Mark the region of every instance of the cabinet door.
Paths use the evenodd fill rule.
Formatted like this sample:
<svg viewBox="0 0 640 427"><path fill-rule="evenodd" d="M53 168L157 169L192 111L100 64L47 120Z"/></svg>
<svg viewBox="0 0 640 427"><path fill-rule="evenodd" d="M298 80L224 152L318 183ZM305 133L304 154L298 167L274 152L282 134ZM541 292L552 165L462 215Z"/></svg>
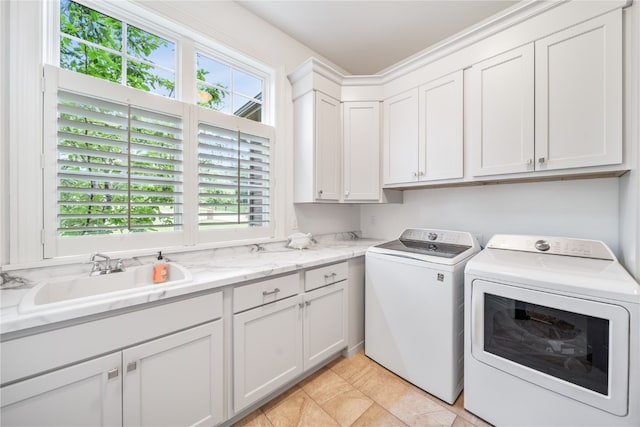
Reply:
<svg viewBox="0 0 640 427"><path fill-rule="evenodd" d="M380 111L378 102L345 102L343 106L343 117L344 193L344 201L376 200L380 198L379 164L380 140Z"/></svg>
<svg viewBox="0 0 640 427"><path fill-rule="evenodd" d="M307 370L319 364L346 347L347 322L346 301L346 281L342 281L304 294L304 369Z"/></svg>
<svg viewBox="0 0 640 427"><path fill-rule="evenodd" d="M476 176L533 171L534 141L534 48L532 43L474 65L469 71L469 136L472 159L472 174Z"/></svg>
<svg viewBox="0 0 640 427"><path fill-rule="evenodd" d="M536 74L536 137L535 148L537 169L557 169L622 163L622 10L618 10L535 42Z"/></svg>
<svg viewBox="0 0 640 427"><path fill-rule="evenodd" d="M319 200L339 200L341 191L341 134L341 121L340 102L320 92L316 92L315 109L315 156L316 195Z"/></svg>
<svg viewBox="0 0 640 427"><path fill-rule="evenodd" d="M412 182L417 180L418 168L418 162L417 158L419 147L419 103L418 88L406 92L384 101L384 118L385 122L384 131L383 157L384 171L384 184L390 184Z"/></svg>
<svg viewBox="0 0 640 427"><path fill-rule="evenodd" d="M152 341L123 351L123 417L124 425L139 426L210 426L222 421L223 409L222 320L218 320Z"/></svg>
<svg viewBox="0 0 640 427"><path fill-rule="evenodd" d="M234 409L236 413L261 398L267 395L288 382L303 372L302 349L302 300L299 295L234 315L233 345L234 351Z"/></svg>
<svg viewBox="0 0 640 427"><path fill-rule="evenodd" d="M112 354L48 373L4 387L0 390L2 407L0 414L3 426L111 426L122 425L121 388L121 353Z"/></svg>
<svg viewBox="0 0 640 427"><path fill-rule="evenodd" d="M419 180L434 180L458 178L463 178L463 76L461 70L419 87L420 130L419 173Z"/></svg>

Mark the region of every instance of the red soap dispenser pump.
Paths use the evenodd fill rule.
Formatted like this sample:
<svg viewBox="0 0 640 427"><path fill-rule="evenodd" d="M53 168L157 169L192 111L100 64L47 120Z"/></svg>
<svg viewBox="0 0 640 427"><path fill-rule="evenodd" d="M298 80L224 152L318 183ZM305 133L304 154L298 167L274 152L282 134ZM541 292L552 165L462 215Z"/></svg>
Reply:
<svg viewBox="0 0 640 427"><path fill-rule="evenodd" d="M153 269L153 283L157 283L155 284L166 282L168 278L168 266L166 262L162 256L161 250L158 254L157 260L154 264Z"/></svg>

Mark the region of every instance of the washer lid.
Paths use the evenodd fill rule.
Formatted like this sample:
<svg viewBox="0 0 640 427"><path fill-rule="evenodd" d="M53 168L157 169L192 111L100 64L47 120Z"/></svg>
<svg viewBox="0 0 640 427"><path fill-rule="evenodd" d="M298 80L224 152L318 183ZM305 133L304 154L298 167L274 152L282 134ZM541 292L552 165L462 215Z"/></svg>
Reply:
<svg viewBox="0 0 640 427"><path fill-rule="evenodd" d="M405 240L399 239L393 241L377 245L378 248L393 250L404 252L408 252L446 258L453 258L458 255L469 249L471 246L461 245L457 245L445 243L429 242L410 240Z"/></svg>
<svg viewBox="0 0 640 427"><path fill-rule="evenodd" d="M368 248L369 252L389 255L402 256L422 261L440 264L453 265L480 251L480 247L476 238L467 232L433 229L426 229L412 228L404 230L399 239Z"/></svg>

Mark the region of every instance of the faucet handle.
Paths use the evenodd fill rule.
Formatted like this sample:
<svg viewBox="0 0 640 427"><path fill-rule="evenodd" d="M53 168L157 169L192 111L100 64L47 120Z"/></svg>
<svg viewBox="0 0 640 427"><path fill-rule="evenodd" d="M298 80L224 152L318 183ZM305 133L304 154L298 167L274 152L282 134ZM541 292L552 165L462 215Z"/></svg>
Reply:
<svg viewBox="0 0 640 427"><path fill-rule="evenodd" d="M115 271L125 271L124 260L121 258L120 258L116 260L116 264L114 268L112 269Z"/></svg>

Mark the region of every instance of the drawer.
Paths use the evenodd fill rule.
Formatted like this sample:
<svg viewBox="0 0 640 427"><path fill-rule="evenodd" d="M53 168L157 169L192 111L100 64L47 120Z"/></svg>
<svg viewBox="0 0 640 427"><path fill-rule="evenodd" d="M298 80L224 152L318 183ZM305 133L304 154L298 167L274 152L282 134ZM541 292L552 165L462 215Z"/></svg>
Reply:
<svg viewBox="0 0 640 427"><path fill-rule="evenodd" d="M191 298L182 299L92 321L23 337L1 343L0 371L2 384L97 356L124 348L222 317L223 305L222 291ZM46 349L46 351L34 351L34 349Z"/></svg>
<svg viewBox="0 0 640 427"><path fill-rule="evenodd" d="M233 295L233 312L236 313L268 303L276 301L299 293L299 274L295 273L289 275L234 288Z"/></svg>
<svg viewBox="0 0 640 427"><path fill-rule="evenodd" d="M348 275L348 266L347 262L342 262L340 263L334 264L306 271L305 274L305 291L309 291L321 287L347 279Z"/></svg>

